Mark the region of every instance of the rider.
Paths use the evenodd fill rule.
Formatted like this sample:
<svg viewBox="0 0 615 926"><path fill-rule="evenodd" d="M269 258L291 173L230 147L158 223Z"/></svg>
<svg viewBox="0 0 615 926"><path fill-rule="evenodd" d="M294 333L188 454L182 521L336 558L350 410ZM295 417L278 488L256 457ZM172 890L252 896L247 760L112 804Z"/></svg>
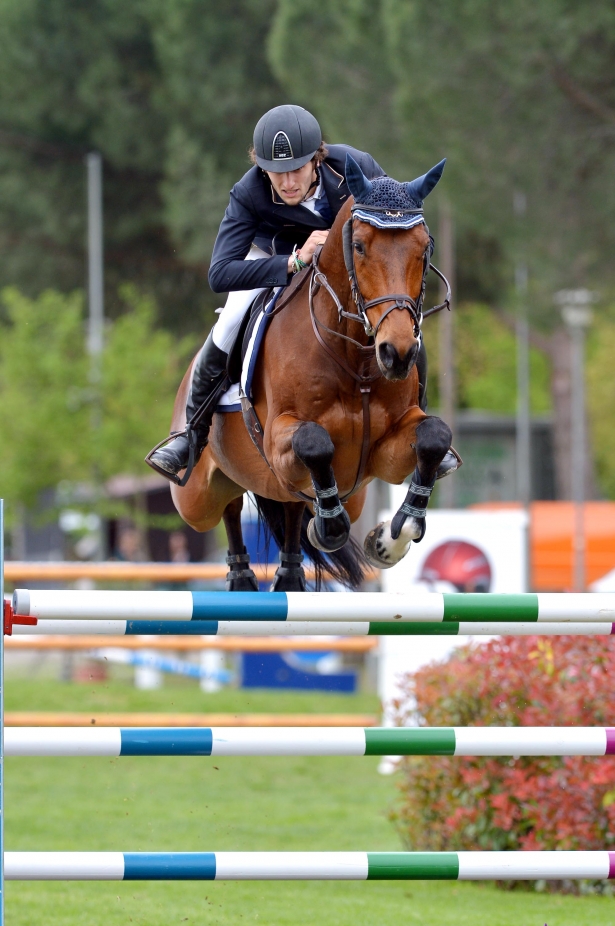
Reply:
<svg viewBox="0 0 615 926"><path fill-rule="evenodd" d="M195 362L192 383L186 406L186 417L188 422L224 379L228 356L247 310L257 295L267 288L287 286L296 272L311 263L315 250L325 242L334 220L350 194L344 175L346 154L350 153L368 179L384 176L385 172L370 155L346 145L325 145L318 122L312 114L298 105L280 105L268 111L256 125L250 157L254 165L233 188L215 243L208 278L214 292L229 292L228 299ZM190 445L187 430L149 455L148 463L173 481L188 464ZM207 444L215 403L192 428L196 442L196 460Z"/></svg>

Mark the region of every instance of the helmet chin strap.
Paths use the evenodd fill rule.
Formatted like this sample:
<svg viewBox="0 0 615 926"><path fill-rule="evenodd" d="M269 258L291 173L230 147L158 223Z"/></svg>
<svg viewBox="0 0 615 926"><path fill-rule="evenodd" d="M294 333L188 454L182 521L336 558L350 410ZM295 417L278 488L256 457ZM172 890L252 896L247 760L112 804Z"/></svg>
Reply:
<svg viewBox="0 0 615 926"><path fill-rule="evenodd" d="M319 169L316 165L314 168L316 174L315 178L310 185L302 201L303 203L307 199L313 189L317 188L320 183L320 173Z"/></svg>

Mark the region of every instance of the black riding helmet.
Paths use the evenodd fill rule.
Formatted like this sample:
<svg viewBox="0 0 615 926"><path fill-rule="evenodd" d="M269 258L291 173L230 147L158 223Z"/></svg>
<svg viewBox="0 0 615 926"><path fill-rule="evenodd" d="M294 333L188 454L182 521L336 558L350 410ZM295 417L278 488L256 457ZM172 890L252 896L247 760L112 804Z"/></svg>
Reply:
<svg viewBox="0 0 615 926"><path fill-rule="evenodd" d="M298 169L311 160L322 142L322 136L319 124L313 115L298 105L281 105L270 110L261 117L254 130L254 150L258 166L264 170L279 173Z"/></svg>

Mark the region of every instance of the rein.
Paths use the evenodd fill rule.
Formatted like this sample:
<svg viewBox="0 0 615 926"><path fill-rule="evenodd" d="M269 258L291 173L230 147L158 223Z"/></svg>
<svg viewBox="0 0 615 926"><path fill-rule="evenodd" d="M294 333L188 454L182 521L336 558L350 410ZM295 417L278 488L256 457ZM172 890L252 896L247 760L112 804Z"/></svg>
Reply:
<svg viewBox="0 0 615 926"><path fill-rule="evenodd" d="M340 314L344 310L337 295L329 283L325 275L318 267L318 261L322 247L313 255L313 261L309 292L309 308L313 331L318 342L328 355L349 375L358 383L362 401L362 440L360 458L356 477L353 486L349 492L338 500L343 505L360 487L368 461L371 426L370 405L371 384L382 375L379 369L374 372L370 372L375 356L375 344L363 345L358 341L320 322L316 316L314 306L314 295L321 286L329 293ZM359 353L361 360L361 371L357 372L327 344L320 332L320 328L351 343ZM301 493L303 497L312 501L310 497Z"/></svg>

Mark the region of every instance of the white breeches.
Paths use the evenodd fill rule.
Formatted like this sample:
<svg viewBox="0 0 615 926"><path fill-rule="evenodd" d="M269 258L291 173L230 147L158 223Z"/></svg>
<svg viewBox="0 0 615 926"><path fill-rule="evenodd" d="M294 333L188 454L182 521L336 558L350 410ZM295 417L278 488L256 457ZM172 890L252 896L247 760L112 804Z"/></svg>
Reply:
<svg viewBox="0 0 615 926"><path fill-rule="evenodd" d="M247 310L257 295L266 288L256 288L251 290L230 292L224 307L217 310L219 318L212 330L213 341L219 348L227 353L231 350L238 330ZM270 257L267 253L253 244L245 260L256 260Z"/></svg>

